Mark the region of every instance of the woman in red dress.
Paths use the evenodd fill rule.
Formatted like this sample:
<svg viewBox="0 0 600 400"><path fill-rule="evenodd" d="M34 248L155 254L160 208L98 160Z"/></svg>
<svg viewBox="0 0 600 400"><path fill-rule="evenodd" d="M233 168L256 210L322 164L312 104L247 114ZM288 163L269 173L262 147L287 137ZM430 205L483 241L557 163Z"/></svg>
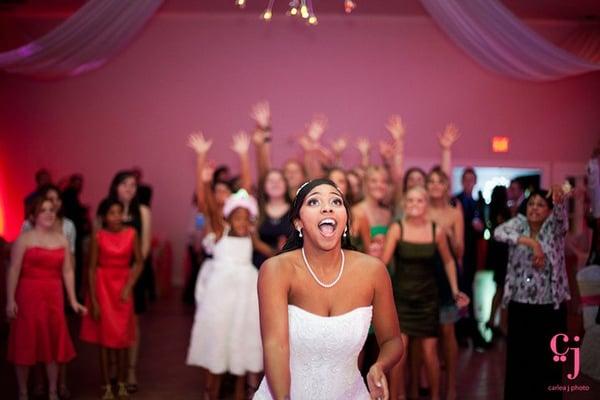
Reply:
<svg viewBox="0 0 600 400"><path fill-rule="evenodd" d="M52 202L38 196L32 203L29 215L35 226L33 230L21 234L14 245L7 281L7 315L11 322L9 339L8 360L15 364L19 390L19 399L26 400L28 397L27 384L29 368L37 363L45 363L49 388L49 400L58 400L57 390L58 364L65 363L74 358L75 353L65 319L63 300L63 281L66 288L70 304L75 312L85 314L88 310L76 301L74 286L74 274L67 239L54 229L56 215Z"/></svg>
<svg viewBox="0 0 600 400"><path fill-rule="evenodd" d="M133 303L131 291L142 269L142 259L140 246L135 229L123 225L123 204L115 199L109 198L102 201L98 209L98 215L101 219L103 227L92 238L90 258L89 280L90 288L88 303L91 307L91 314L83 318L80 338L85 341L100 345L100 358L104 392L103 399L114 399L108 371L109 352L115 352L114 358L117 362L118 394L119 399L127 398L128 393L125 384L127 368L127 349L134 343L136 333L135 331Z"/></svg>

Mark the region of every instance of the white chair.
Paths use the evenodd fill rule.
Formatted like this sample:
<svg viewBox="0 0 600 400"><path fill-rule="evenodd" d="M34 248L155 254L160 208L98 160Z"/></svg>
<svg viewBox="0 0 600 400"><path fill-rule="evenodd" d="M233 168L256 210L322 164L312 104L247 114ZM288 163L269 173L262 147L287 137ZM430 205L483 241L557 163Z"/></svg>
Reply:
<svg viewBox="0 0 600 400"><path fill-rule="evenodd" d="M583 313L583 320L585 333L580 351L581 359L581 372L595 380L600 381L600 325L596 323L596 319L600 304L600 265L591 265L581 269L577 274L577 281L581 297L581 302Z"/></svg>

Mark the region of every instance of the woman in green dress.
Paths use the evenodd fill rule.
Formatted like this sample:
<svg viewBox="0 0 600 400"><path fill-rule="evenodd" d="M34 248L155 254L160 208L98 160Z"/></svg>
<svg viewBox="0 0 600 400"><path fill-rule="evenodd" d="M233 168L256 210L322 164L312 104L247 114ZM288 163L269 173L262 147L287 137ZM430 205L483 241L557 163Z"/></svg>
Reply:
<svg viewBox="0 0 600 400"><path fill-rule="evenodd" d="M436 257L438 253L442 258L454 300L459 308L468 305L469 298L458 290L455 264L448 246L446 234L442 229L436 229L435 225L428 217L428 200L426 190L421 187L414 187L406 193L404 204L404 217L391 225L387 233L381 261L387 264L394 258L395 272L392 278L395 300L402 331L402 338L408 346L409 340L416 339L420 341L431 388L431 400L439 400L439 362L437 354L437 338L439 330L439 299L435 273ZM392 370L390 377L390 399L405 399L404 373L407 358L403 358Z"/></svg>

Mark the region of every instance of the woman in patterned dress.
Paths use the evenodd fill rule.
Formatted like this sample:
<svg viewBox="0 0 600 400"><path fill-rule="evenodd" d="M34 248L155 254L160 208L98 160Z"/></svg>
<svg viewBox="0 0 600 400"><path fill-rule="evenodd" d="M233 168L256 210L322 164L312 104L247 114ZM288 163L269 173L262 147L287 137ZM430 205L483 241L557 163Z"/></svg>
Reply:
<svg viewBox="0 0 600 400"><path fill-rule="evenodd" d="M548 386L562 384L562 363L554 362L550 346L553 335L566 332L566 300L570 299L565 263L565 236L568 230L568 219L564 202L565 196L563 190L557 186L549 193L542 190L533 192L528 198L526 216L518 215L497 227L493 235L497 241L509 243L509 259L504 290L503 305L508 308L508 323L505 392L505 399L525 398L536 399L562 399L562 393L549 391Z"/></svg>

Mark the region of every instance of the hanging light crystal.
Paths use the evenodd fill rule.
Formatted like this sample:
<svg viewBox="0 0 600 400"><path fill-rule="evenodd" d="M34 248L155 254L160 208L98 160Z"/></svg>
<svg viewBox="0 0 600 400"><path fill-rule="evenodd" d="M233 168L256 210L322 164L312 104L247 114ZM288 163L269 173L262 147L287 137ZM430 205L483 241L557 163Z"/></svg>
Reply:
<svg viewBox="0 0 600 400"><path fill-rule="evenodd" d="M356 7L356 3L352 0L345 0L344 3L344 9L346 14L350 14Z"/></svg>
<svg viewBox="0 0 600 400"><path fill-rule="evenodd" d="M312 4L312 0L290 0L289 4L289 9L286 14L290 16L296 16L300 17L306 21L306 23L313 26L318 24L318 20ZM269 21L273 18L273 10L274 0L269 0L268 5L261 15L262 20ZM344 0L344 10L346 14L350 14L356 7L356 0ZM246 4L246 0L235 0L235 5L241 9L245 8Z"/></svg>
<svg viewBox="0 0 600 400"><path fill-rule="evenodd" d="M273 5L275 0L269 0L269 2L267 7L260 17L264 20L268 22L269 21L272 19L273 11L272 13Z"/></svg>
<svg viewBox="0 0 600 400"><path fill-rule="evenodd" d="M288 5L289 5L289 9L287 13L287 15L292 16L297 16L299 12L300 3L299 0L291 0Z"/></svg>

